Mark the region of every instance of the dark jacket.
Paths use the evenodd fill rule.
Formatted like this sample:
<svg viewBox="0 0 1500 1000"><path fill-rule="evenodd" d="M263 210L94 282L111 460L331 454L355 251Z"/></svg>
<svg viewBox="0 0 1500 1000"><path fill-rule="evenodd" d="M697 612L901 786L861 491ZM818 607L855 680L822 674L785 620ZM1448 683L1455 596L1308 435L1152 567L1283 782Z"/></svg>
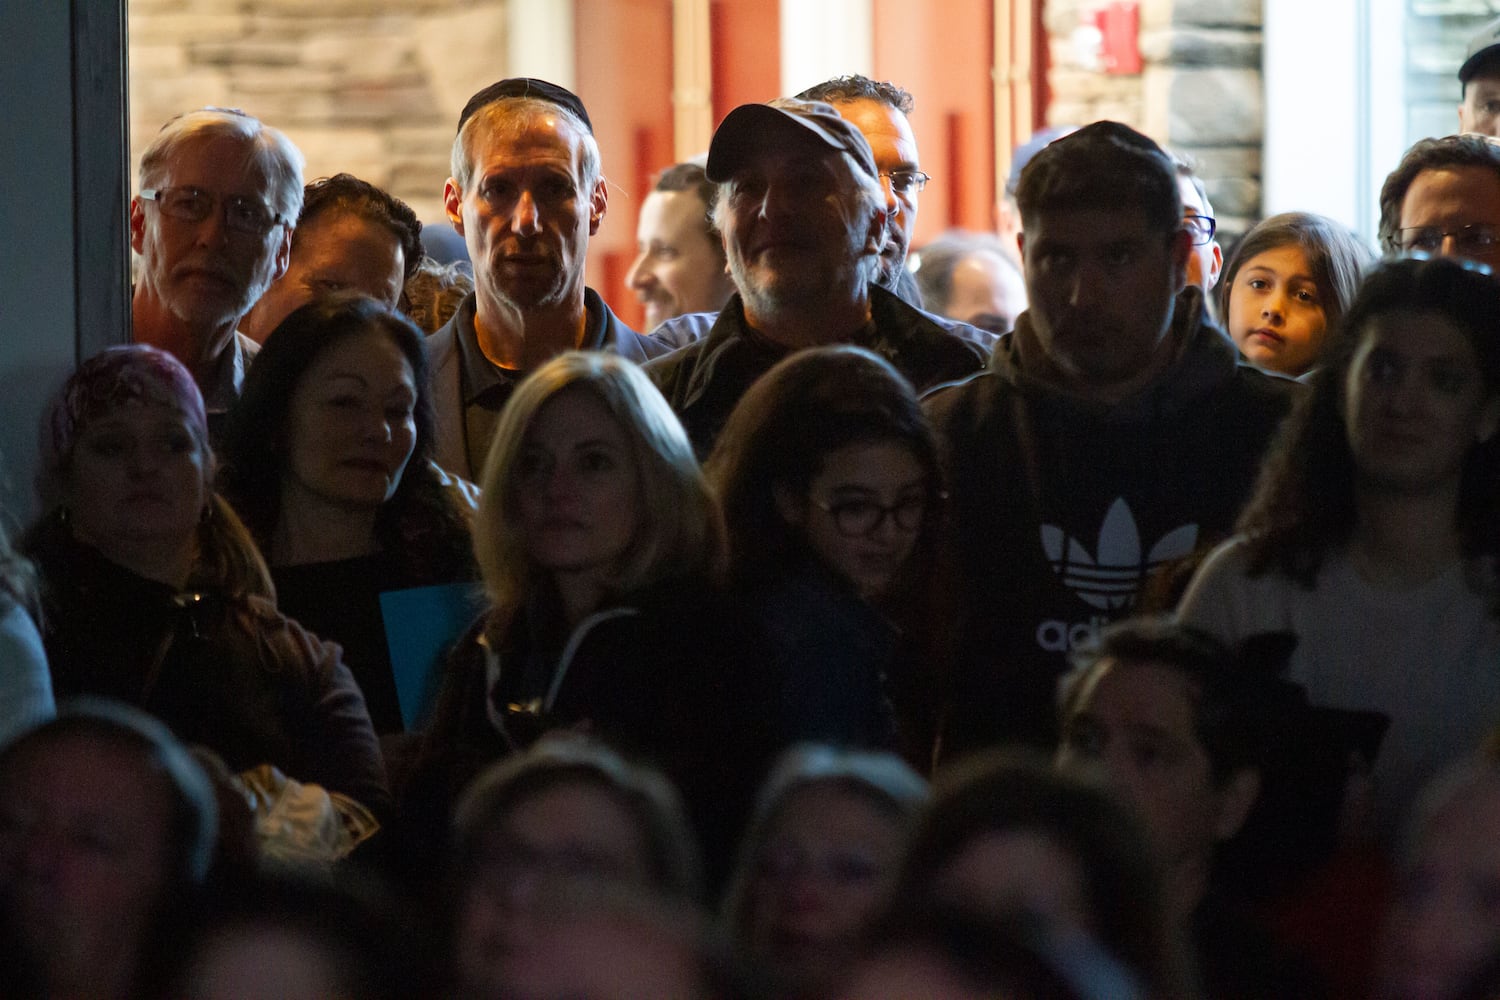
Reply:
<svg viewBox="0 0 1500 1000"><path fill-rule="evenodd" d="M478 356L474 322L477 300L472 292L448 321L427 339L432 397L436 421L436 450L432 460L446 471L476 482L490 443L487 436L474 434L468 423L463 355ZM587 316L582 349L612 352L638 364L666 353L670 348L635 331L620 321L593 289L584 288L584 302ZM484 409L495 416L503 406L504 397L488 400ZM494 417L486 422L492 432Z"/></svg>
<svg viewBox="0 0 1500 1000"><path fill-rule="evenodd" d="M897 628L835 575L819 566L811 566L748 593L743 606L758 619L774 658L775 674L783 683L780 710L783 730L791 741L816 741L845 746L890 750L898 748L896 720L887 687L887 676L900 647L901 636Z"/></svg>
<svg viewBox="0 0 1500 1000"><path fill-rule="evenodd" d="M1152 383L1116 405L1103 405L1072 396L1039 375L1046 360L1025 313L1013 332L1001 338L987 373L931 393L924 402L945 443L951 494L948 592L954 610L954 653L945 711L944 754L1015 739L1049 748L1056 743L1055 689L1069 652L1107 623L1131 613L1143 580L1152 572L1227 537L1257 475L1262 456L1300 386L1237 363L1233 344L1205 318L1198 289L1188 289L1178 301L1169 335L1176 343L1176 355Z"/></svg>
<svg viewBox="0 0 1500 1000"><path fill-rule="evenodd" d="M34 535L28 553L36 561L43 581L46 647L57 697L88 695L121 700L159 717L183 742L210 747L236 772L269 762L289 777L348 795L378 812L389 811L390 797L374 731L361 693L334 644L325 643L280 614L270 602L255 597L235 599L209 591L183 592L137 575L73 539L67 526L55 523Z"/></svg>
<svg viewBox="0 0 1500 1000"><path fill-rule="evenodd" d="M462 788L487 764L525 746L550 729L582 728L628 754L657 765L678 786L702 837L711 868L723 871L769 761L784 743L775 723L775 685L765 675L763 647L715 589L696 581L673 581L610 604L571 629L556 627L540 603L517 615L495 640L492 612L481 617L451 652L435 714L424 738L425 751L404 810L411 826L438 832Z"/></svg>
<svg viewBox="0 0 1500 1000"><path fill-rule="evenodd" d="M737 292L719 313L706 336L646 365L646 370L680 418L700 458L706 457L733 409L750 385L791 351L755 333L746 322L741 298ZM870 285L871 321L845 341L868 349L885 358L920 391L981 371L992 336L968 325L922 312L878 286Z"/></svg>

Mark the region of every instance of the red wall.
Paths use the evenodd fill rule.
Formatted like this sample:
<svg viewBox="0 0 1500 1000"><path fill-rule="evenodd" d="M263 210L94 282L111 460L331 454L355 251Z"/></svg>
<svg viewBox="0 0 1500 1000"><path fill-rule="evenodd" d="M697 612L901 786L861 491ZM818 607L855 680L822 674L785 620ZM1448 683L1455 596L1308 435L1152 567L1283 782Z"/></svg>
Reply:
<svg viewBox="0 0 1500 1000"><path fill-rule="evenodd" d="M984 230L994 225L994 98L991 80L993 35L992 0L950 0L925 4L902 0L873 0L874 74L911 90L917 102L912 119L925 170L935 178L923 194L915 244L919 246L952 225ZM576 0L578 91L592 115L610 185L610 210L589 251L588 280L632 326L642 323L642 310L623 282L634 256L634 233L640 203L649 191L653 174L673 162L672 55L672 0ZM715 125L735 106L780 96L779 4L773 0L710 0L712 114ZM1045 106L1044 80L1038 80L1037 104Z"/></svg>
<svg viewBox="0 0 1500 1000"><path fill-rule="evenodd" d="M951 226L985 230L993 225L994 111L990 70L993 41L992 0L945 0L940 4L915 4L898 0L874 0L874 74L904 87L915 96L915 109L910 120L918 142L923 169L934 178L922 194L914 244L917 248Z"/></svg>
<svg viewBox="0 0 1500 1000"><path fill-rule="evenodd" d="M780 77L779 4L774 0L710 0L712 107L715 126L734 108L742 104L764 102L780 96Z"/></svg>
<svg viewBox="0 0 1500 1000"><path fill-rule="evenodd" d="M672 64L672 0L575 0L577 51L577 90L590 114L601 150L604 172L609 184L609 211L590 245L586 278L626 323L639 330L645 313L624 282L635 255L635 233L640 204L650 190L654 173L673 163Z"/></svg>

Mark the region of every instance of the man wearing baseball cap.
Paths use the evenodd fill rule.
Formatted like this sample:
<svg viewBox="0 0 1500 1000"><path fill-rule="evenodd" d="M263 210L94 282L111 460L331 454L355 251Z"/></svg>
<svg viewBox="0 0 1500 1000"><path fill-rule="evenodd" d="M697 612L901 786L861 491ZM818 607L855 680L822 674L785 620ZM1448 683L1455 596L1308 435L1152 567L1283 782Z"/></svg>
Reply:
<svg viewBox="0 0 1500 1000"><path fill-rule="evenodd" d="M607 208L607 190L590 119L580 99L566 88L532 78L511 78L489 85L471 98L460 116L443 198L449 220L465 241L474 269L475 291L428 341L438 433L436 460L444 469L477 480L503 406L524 376L552 357L572 349L612 351L639 363L665 352L665 346L636 333L616 318L599 295L583 283L588 239L596 233Z"/></svg>
<svg viewBox="0 0 1500 1000"><path fill-rule="evenodd" d="M1500 18L1488 23L1470 39L1465 60L1457 73L1462 86L1462 100L1458 107L1459 132L1475 132L1490 136L1500 136Z"/></svg>
<svg viewBox="0 0 1500 1000"><path fill-rule="evenodd" d="M700 456L707 454L733 407L752 382L781 359L802 348L834 343L855 343L885 357L920 390L972 374L984 366L984 333L919 311L876 284L886 232L888 206L869 144L855 126L826 103L783 99L741 106L730 112L712 138L707 164L707 178L721 185L713 216L723 238L735 292L704 337L646 367L682 420Z"/></svg>

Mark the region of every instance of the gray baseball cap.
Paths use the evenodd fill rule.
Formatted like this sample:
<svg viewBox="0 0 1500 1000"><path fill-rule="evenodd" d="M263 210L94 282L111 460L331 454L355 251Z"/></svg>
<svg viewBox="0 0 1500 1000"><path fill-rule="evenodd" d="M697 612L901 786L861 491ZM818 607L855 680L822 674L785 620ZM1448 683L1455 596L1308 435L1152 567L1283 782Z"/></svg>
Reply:
<svg viewBox="0 0 1500 1000"><path fill-rule="evenodd" d="M728 180L745 164L751 154L764 148L812 144L823 148L849 153L870 177L879 180L870 146L860 131L826 102L781 98L765 104L746 104L733 109L720 124L711 141L706 168L708 179L719 184Z"/></svg>
<svg viewBox="0 0 1500 1000"><path fill-rule="evenodd" d="M1500 60L1500 18L1490 22L1470 38L1466 52L1466 57L1458 72L1458 78L1462 84L1466 84L1483 69Z"/></svg>

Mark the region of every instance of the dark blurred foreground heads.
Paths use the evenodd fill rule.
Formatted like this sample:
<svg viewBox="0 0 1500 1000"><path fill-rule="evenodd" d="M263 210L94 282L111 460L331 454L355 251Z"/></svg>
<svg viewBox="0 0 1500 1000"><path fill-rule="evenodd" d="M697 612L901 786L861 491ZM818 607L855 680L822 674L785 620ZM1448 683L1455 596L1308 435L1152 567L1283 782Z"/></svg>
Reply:
<svg viewBox="0 0 1500 1000"><path fill-rule="evenodd" d="M186 749L152 718L123 706L102 702L75 702L56 717L8 744L0 754L0 947L6 958L2 995L119 998L141 995L153 971L151 959L159 932L187 905L207 874L213 854L218 812L208 778Z"/></svg>
<svg viewBox="0 0 1500 1000"><path fill-rule="evenodd" d="M926 782L894 755L837 749L826 745L803 744L784 754L767 780L741 846L738 867L726 893L723 910L731 932L751 954L768 964L790 996L827 996L847 972L867 930L887 900L907 838L927 794Z"/></svg>
<svg viewBox="0 0 1500 1000"><path fill-rule="evenodd" d="M1001 919L1016 919L1062 941L1092 942L1114 973L1152 996L1189 996L1190 973L1179 933L1169 923L1154 851L1136 816L1102 786L1084 777L1059 773L1038 759L989 752L957 763L938 776L930 803L921 816L890 900L893 908L904 911L925 905L963 907Z"/></svg>
<svg viewBox="0 0 1500 1000"><path fill-rule="evenodd" d="M1408 827L1396 895L1388 920L1381 955L1380 984L1375 994L1383 1000L1476 1000L1495 996L1500 987L1500 835L1500 771L1493 760L1463 763L1433 782L1417 802Z"/></svg>
<svg viewBox="0 0 1500 1000"><path fill-rule="evenodd" d="M421 225L411 207L384 191L345 172L313 181L305 186L301 212L293 233L287 270L269 286L240 324L241 332L261 344L290 312L320 296L343 291L359 292L394 310L399 303L405 281L415 273L422 258Z"/></svg>
<svg viewBox="0 0 1500 1000"><path fill-rule="evenodd" d="M661 953L647 950L631 959L614 930L637 942L639 935L619 929L618 898L654 899L666 906L691 907L702 891L702 871L696 843L677 793L657 770L630 763L601 744L559 733L483 773L469 788L455 811L452 874L455 979L459 995L496 995L513 989L529 996L551 977L598 976L604 982L621 960L650 966ZM589 957L584 941L604 949Z"/></svg>
<svg viewBox="0 0 1500 1000"><path fill-rule="evenodd" d="M191 1000L318 1000L334 996L393 1000L431 993L440 969L420 969L419 962L431 960L428 932L400 922L388 901L373 887L353 882L347 872L317 879L302 871L267 871L218 895L198 913L191 927L173 941L168 962L172 970L161 996Z"/></svg>
<svg viewBox="0 0 1500 1000"><path fill-rule="evenodd" d="M706 173L721 185L714 218L723 238L737 293L719 313L707 335L649 366L651 375L683 422L699 456L707 454L733 408L750 384L784 357L803 348L843 342L865 347L888 359L919 390L970 374L982 367L987 337L981 332L918 312L877 284L888 210L869 144L854 125L825 103L783 99L735 108L718 127L710 147Z"/></svg>

